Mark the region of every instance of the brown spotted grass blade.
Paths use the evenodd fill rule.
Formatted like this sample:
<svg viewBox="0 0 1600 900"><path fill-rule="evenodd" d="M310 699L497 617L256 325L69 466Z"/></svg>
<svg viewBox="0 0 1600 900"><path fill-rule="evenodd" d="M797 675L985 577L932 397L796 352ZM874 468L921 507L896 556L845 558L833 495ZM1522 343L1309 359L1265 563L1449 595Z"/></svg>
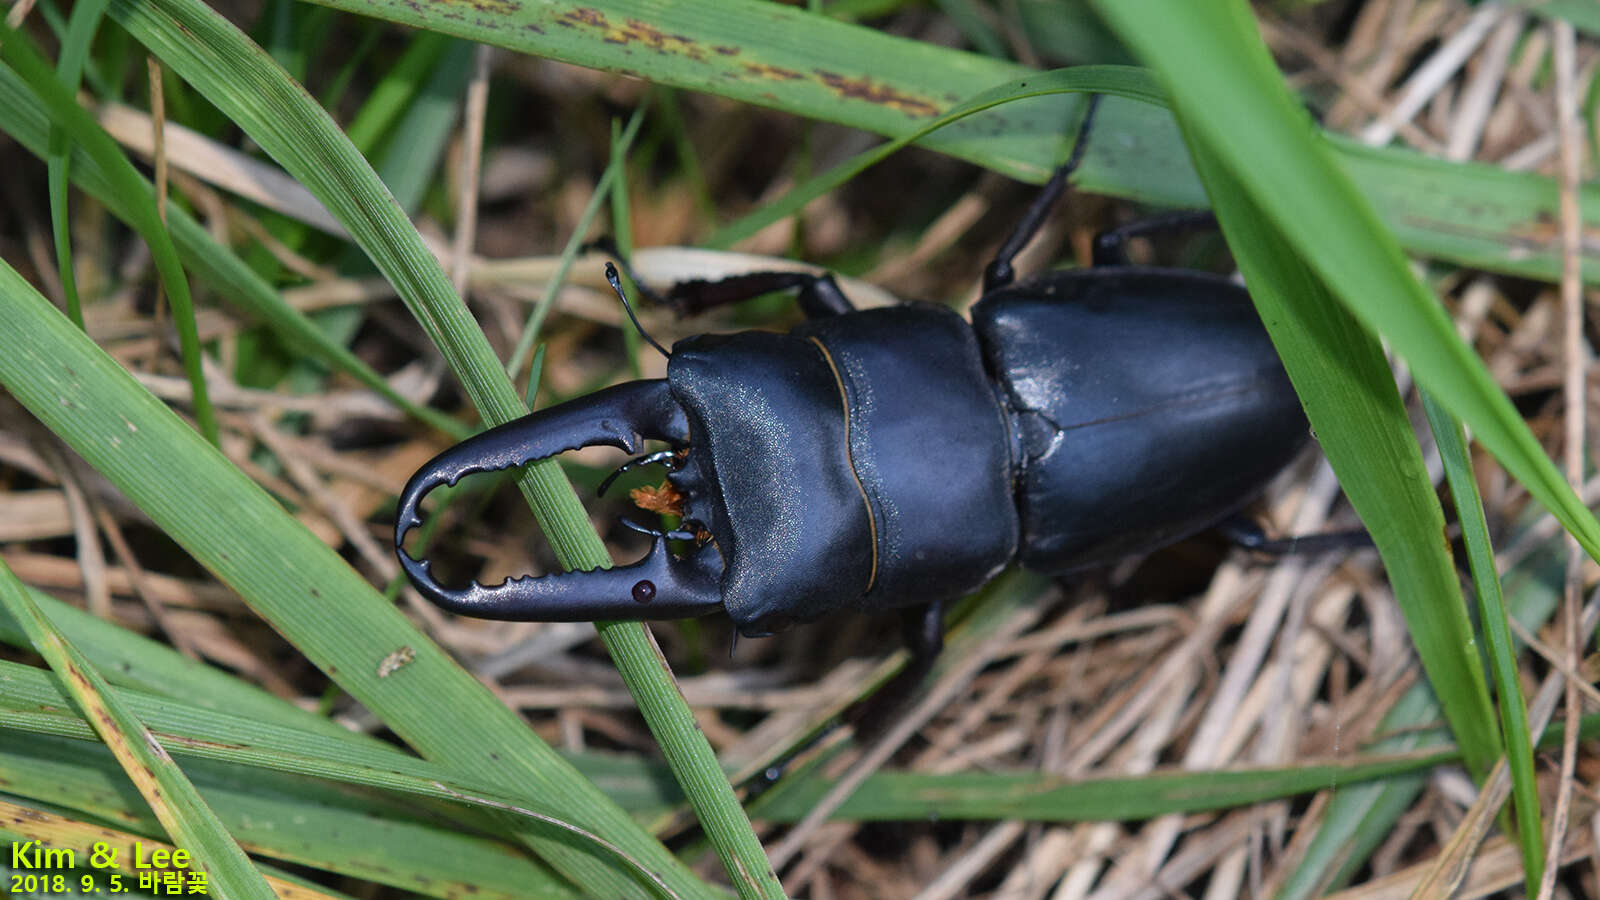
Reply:
<svg viewBox="0 0 1600 900"><path fill-rule="evenodd" d="M188 852L220 896L270 900L274 893L186 777L146 727L118 699L92 664L59 632L32 601L10 568L0 561L0 602L27 634L33 646L55 672L68 695L113 754L177 846ZM15 282L0 286L0 290L16 290Z"/></svg>
<svg viewBox="0 0 1600 900"><path fill-rule="evenodd" d="M622 0L585 6L523 3L481 4L465 17L451 4L416 3L411 0L315 0L326 6L680 88L700 91L896 138L916 131L984 87L1029 78L1038 72L1013 62L902 38L788 5L742 0L686 0L669 4L640 0ZM1555 186L1551 178L1429 158L1405 149L1368 147L1334 137L1329 140L1342 165L1407 251L1476 267L1554 281L1560 270L1559 245L1544 235ZM1202 207L1208 202L1170 114L1163 109L1117 100L1101 105L1098 130L1121 138L1092 146L1075 182L1083 188L1161 206ZM1014 104L925 136L918 144L1023 180L1041 184L1056 165L1079 108L1077 99L1056 97ZM1588 227L1600 225L1600 185L1582 189ZM1573 0L1558 6L1581 23L1595 14L1574 12L1585 2ZM1600 260L1590 248L1587 262Z"/></svg>

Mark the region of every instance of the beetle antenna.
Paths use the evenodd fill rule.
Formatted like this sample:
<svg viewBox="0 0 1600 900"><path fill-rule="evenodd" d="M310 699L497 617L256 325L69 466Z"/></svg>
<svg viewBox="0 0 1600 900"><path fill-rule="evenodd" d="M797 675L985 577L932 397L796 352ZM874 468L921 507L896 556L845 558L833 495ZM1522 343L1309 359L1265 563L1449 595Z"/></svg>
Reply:
<svg viewBox="0 0 1600 900"><path fill-rule="evenodd" d="M603 497L613 482L620 476L633 468L669 462L677 454L676 450L669 449L635 457L624 462L601 482L596 493L598 497Z"/></svg>
<svg viewBox="0 0 1600 900"><path fill-rule="evenodd" d="M610 235L603 235L580 246L580 253L597 252L611 257L622 273L628 277L634 284L637 294L652 304L671 307L675 305L651 288L645 280L641 279Z"/></svg>
<svg viewBox="0 0 1600 900"><path fill-rule="evenodd" d="M606 278L621 301L629 317L638 333L666 358L670 359L670 353L646 331L642 327L621 285L615 264L608 261L605 268Z"/></svg>

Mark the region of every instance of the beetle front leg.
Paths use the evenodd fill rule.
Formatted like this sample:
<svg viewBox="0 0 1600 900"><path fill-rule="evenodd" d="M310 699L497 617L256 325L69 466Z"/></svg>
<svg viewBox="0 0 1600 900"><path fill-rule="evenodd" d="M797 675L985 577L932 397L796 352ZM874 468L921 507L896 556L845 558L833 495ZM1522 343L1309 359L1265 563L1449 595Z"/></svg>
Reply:
<svg viewBox="0 0 1600 900"><path fill-rule="evenodd" d="M797 304L809 320L851 313L856 309L831 275L784 271L742 273L714 281L694 280L674 284L666 294L666 301L683 315L697 314L719 306L739 302L777 291L798 288Z"/></svg>
<svg viewBox="0 0 1600 900"><path fill-rule="evenodd" d="M1017 225L996 253L995 257L985 268L983 278L983 293L987 294L1010 284L1015 280L1014 259L1037 234L1052 209L1065 191L1069 178L1082 161L1101 95L1090 95L1069 160L1056 171L1030 205Z"/></svg>
<svg viewBox="0 0 1600 900"><path fill-rule="evenodd" d="M625 273L640 288L640 293L654 303L671 307L681 316L695 315L720 306L736 303L774 292L798 288L797 303L808 320L850 313L856 309L831 275L792 271L760 271L744 273L713 280L696 279L675 283L663 295L648 287L632 269L613 241L608 237L591 241L584 248L600 251L616 259Z"/></svg>

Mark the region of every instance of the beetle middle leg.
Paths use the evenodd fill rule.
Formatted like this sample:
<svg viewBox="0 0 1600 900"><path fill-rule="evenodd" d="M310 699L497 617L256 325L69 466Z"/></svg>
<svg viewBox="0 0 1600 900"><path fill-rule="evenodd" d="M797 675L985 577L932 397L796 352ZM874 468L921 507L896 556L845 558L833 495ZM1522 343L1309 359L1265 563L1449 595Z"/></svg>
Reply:
<svg viewBox="0 0 1600 900"><path fill-rule="evenodd" d="M1302 535L1274 539L1267 536L1260 524L1246 516L1235 516L1224 520L1216 526L1217 531L1234 544L1244 549L1272 556L1319 553L1328 551L1368 549L1374 546L1370 533L1363 528L1339 531Z"/></svg>
<svg viewBox="0 0 1600 900"><path fill-rule="evenodd" d="M900 612L904 643L910 656L905 667L875 692L858 702L841 716L856 729L858 738L869 744L874 735L899 718L907 703L922 685L943 649L945 604L942 600L903 608Z"/></svg>
<svg viewBox="0 0 1600 900"><path fill-rule="evenodd" d="M1127 254L1127 244L1130 239L1146 235L1200 229L1214 229L1218 226L1215 216L1210 210L1181 210L1134 221L1100 233L1094 238L1092 263L1094 267L1114 266L1127 266L1131 264Z"/></svg>

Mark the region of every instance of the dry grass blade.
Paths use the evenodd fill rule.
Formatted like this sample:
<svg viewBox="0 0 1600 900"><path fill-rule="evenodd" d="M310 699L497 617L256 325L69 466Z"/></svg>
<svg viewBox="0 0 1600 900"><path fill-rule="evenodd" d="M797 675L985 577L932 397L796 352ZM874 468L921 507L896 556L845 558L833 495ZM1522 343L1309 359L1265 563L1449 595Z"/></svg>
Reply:
<svg viewBox="0 0 1600 900"><path fill-rule="evenodd" d="M1561 184L1560 214L1563 261L1561 284L1564 341L1566 414L1564 419L1566 475L1575 490L1583 483L1588 460L1585 423L1587 388L1586 370L1590 355L1584 345L1584 315L1580 266L1582 230L1578 200L1581 154L1575 80L1575 32L1570 22L1552 22ZM1548 839L1549 847L1538 889L1538 900L1551 900L1572 810L1578 744L1576 729L1569 727L1563 740L1559 787ZM1568 669L1576 669L1591 629L1579 629L1579 600L1583 587L1584 556L1575 538L1569 538L1564 610ZM1582 710L1578 683L1568 678L1565 690L1566 722L1577 722Z"/></svg>

